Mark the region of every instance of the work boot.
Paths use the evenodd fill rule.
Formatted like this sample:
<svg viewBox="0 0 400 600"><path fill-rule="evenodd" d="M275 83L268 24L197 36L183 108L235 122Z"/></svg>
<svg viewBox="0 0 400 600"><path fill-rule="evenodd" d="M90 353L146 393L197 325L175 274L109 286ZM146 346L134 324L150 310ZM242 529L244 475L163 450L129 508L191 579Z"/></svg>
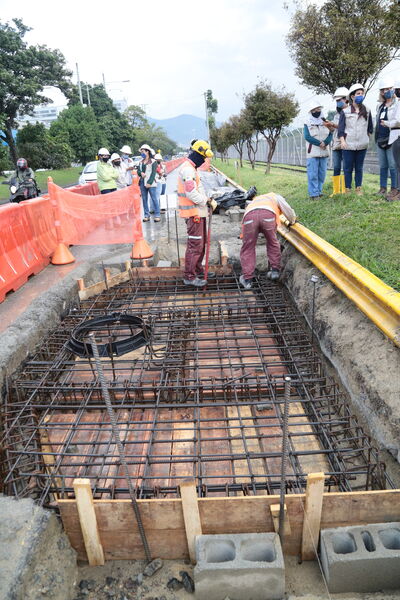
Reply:
<svg viewBox="0 0 400 600"><path fill-rule="evenodd" d="M351 188L345 188L344 193L347 194L352 192Z"/></svg>
<svg viewBox="0 0 400 600"><path fill-rule="evenodd" d="M209 270L207 277L207 279L212 279L216 278L216 273L211 271L211 273ZM198 279L203 280L204 278L204 273L202 274L198 274L197 277Z"/></svg>
<svg viewBox="0 0 400 600"><path fill-rule="evenodd" d="M399 193L400 193L398 189L394 188L391 188L391 191L387 194L386 198L388 201L392 201L399 198L398 197Z"/></svg>
<svg viewBox="0 0 400 600"><path fill-rule="evenodd" d="M185 285L198 287L202 287L206 285L207 281L203 279L196 278L192 280L183 279L183 282Z"/></svg>
<svg viewBox="0 0 400 600"><path fill-rule="evenodd" d="M386 196L387 192L387 188L385 187L380 187L380 188L376 193L375 191L375 195Z"/></svg>
<svg viewBox="0 0 400 600"><path fill-rule="evenodd" d="M321 199L320 198L319 196L316 196L308 198L312 201L317 200Z"/></svg>
<svg viewBox="0 0 400 600"><path fill-rule="evenodd" d="M240 284L241 284L244 289L251 289L252 287L252 280L250 279L245 279L243 275L241 275L239 279Z"/></svg>
<svg viewBox="0 0 400 600"><path fill-rule="evenodd" d="M273 268L267 272L267 278L271 280L271 281L275 281L279 279L280 275L280 271L277 269Z"/></svg>
<svg viewBox="0 0 400 600"><path fill-rule="evenodd" d="M363 191L361 187L356 187L355 193L360 196L364 195L363 194Z"/></svg>

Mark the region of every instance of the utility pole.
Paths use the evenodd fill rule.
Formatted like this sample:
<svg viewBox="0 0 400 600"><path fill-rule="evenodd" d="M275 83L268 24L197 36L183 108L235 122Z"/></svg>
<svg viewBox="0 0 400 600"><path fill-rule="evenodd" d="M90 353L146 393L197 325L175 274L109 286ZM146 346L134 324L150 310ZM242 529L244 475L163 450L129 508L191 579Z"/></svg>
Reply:
<svg viewBox="0 0 400 600"><path fill-rule="evenodd" d="M89 87L87 83L86 85L87 97L88 102L88 106L91 106L90 95L89 91Z"/></svg>
<svg viewBox="0 0 400 600"><path fill-rule="evenodd" d="M78 63L76 63L77 81L79 93L80 100L82 107L83 105L83 99L81 85L79 74Z"/></svg>
<svg viewBox="0 0 400 600"><path fill-rule="evenodd" d="M209 122L209 118L207 102L207 92L204 92L205 105L206 119L206 126L208 139L207 140L210 144L210 133Z"/></svg>
<svg viewBox="0 0 400 600"><path fill-rule="evenodd" d="M106 88L106 83L104 73L102 73L103 83L104 90L107 91Z"/></svg>

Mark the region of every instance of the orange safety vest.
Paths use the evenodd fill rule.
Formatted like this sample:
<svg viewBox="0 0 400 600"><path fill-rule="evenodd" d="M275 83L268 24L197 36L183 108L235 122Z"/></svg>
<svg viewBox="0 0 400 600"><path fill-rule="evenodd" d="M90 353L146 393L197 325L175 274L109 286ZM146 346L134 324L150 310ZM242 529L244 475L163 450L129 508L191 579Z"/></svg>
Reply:
<svg viewBox="0 0 400 600"><path fill-rule="evenodd" d="M270 193L258 196L249 204L245 211L244 217L249 212L254 209L265 209L274 212L276 220L277 226L280 225L280 216L282 212L279 206L274 193Z"/></svg>
<svg viewBox="0 0 400 600"><path fill-rule="evenodd" d="M179 212L179 216L183 218L187 218L197 216L199 216L199 213L196 204L191 201L186 195L184 186L184 182L181 176L181 169L188 165L192 166L192 164L186 161L181 167L178 176L177 186L178 202ZM196 187L198 188L200 182L200 178L196 170Z"/></svg>

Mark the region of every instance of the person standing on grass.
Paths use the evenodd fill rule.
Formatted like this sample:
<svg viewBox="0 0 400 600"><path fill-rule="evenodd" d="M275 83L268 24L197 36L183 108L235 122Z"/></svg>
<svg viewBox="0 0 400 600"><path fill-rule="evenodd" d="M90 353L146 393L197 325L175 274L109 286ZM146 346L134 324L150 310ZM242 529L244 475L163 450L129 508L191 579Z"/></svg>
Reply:
<svg viewBox="0 0 400 600"><path fill-rule="evenodd" d="M117 186L118 172L109 161L110 157L110 152L104 147L99 149L98 153L99 161L97 165L97 183L101 194L107 194L117 190Z"/></svg>
<svg viewBox="0 0 400 600"><path fill-rule="evenodd" d="M157 171L157 163L154 159L154 152L150 146L146 144L143 144L140 149L142 160L138 167L138 173L140 184L140 189L142 198L144 213L143 221L146 222L150 221L150 213L148 201L148 196L150 193L151 205L154 214L154 222L160 222L160 207L157 195L157 183L156 179Z"/></svg>
<svg viewBox="0 0 400 600"><path fill-rule="evenodd" d="M329 156L328 146L332 139L332 133L323 118L322 107L317 101L311 101L309 109L309 116L307 121L304 125L304 137L306 141L307 168L308 186L308 191L310 200L318 200L322 195L322 189L326 177L328 154Z"/></svg>
<svg viewBox="0 0 400 600"><path fill-rule="evenodd" d="M377 108L375 134L375 138L380 167L380 188L377 194L385 196L389 201L395 198L398 194L398 181L396 165L393 154L392 144L398 136L400 130L395 129L396 125L395 113L399 103L395 95L393 87L393 82L387 79L382 79L379 83L379 104ZM388 170L390 174L391 184L391 190L387 196L387 188ZM394 122L394 129L389 125Z"/></svg>
<svg viewBox="0 0 400 600"><path fill-rule="evenodd" d="M362 195L363 166L366 153L369 142L369 137L373 132L373 125L370 110L364 105L365 89L362 84L356 83L351 86L349 90L349 106L343 109L339 117L338 135L343 153L343 161L345 181L345 193L351 192L352 182L352 174L354 169L355 175L355 190L357 195Z"/></svg>
<svg viewBox="0 0 400 600"><path fill-rule="evenodd" d="M261 232L264 236L266 241L266 249L269 265L267 276L270 280L275 281L279 279L281 267L281 254L280 245L277 236L277 228L280 222L280 215L282 214L286 217L290 224L294 224L296 220L296 215L294 211L288 203L281 195L272 192L255 197L245 209L242 225L243 240L240 255L240 259L242 270L242 274L239 279L240 284L246 289L251 289L254 273L256 261L256 247L258 236Z"/></svg>
<svg viewBox="0 0 400 600"><path fill-rule="evenodd" d="M389 143L392 144L392 150L395 163L397 170L397 195L385 198L389 201L400 200L400 80L395 83L394 88L397 101L396 108L391 120L387 124L389 125L390 129Z"/></svg>
<svg viewBox="0 0 400 600"><path fill-rule="evenodd" d="M342 153L341 144L337 133L340 115L343 109L347 107L348 103L348 96L349 90L345 87L340 87L335 90L333 97L336 102L336 111L333 120L332 125L334 129L333 133L332 144L333 178L332 176L333 190L333 195L341 193L341 179L342 157Z"/></svg>

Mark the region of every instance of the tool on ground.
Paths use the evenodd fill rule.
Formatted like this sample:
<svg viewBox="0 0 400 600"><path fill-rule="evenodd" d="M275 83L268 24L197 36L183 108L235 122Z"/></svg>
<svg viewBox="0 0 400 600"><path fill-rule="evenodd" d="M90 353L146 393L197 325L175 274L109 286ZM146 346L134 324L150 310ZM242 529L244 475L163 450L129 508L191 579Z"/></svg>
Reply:
<svg viewBox="0 0 400 600"><path fill-rule="evenodd" d="M141 518L139 507L137 502L128 467L124 450L119 435L115 414L112 405L99 354L94 334L90 333L88 337L90 342L97 372L101 387L103 396L112 428L112 432L118 451L120 463L122 465L127 483L132 504L147 561L150 563L152 558Z"/></svg>
<svg viewBox="0 0 400 600"><path fill-rule="evenodd" d="M282 427L282 447L281 470L280 495L279 527L279 534L282 547L283 547L284 533L284 522L285 516L284 512L285 504L286 470L288 439L288 429L289 407L291 380L287 375L284 379L284 411Z"/></svg>
<svg viewBox="0 0 400 600"><path fill-rule="evenodd" d="M177 209L175 209L174 214L175 220L176 238L177 251L178 267L180 266L180 261L179 242L178 228L177 215Z"/></svg>
<svg viewBox="0 0 400 600"><path fill-rule="evenodd" d="M212 216L213 212L212 207L209 207L208 227L207 232L206 252L205 257L205 261L204 280L207 281L209 265L210 241L211 243L211 228Z"/></svg>

